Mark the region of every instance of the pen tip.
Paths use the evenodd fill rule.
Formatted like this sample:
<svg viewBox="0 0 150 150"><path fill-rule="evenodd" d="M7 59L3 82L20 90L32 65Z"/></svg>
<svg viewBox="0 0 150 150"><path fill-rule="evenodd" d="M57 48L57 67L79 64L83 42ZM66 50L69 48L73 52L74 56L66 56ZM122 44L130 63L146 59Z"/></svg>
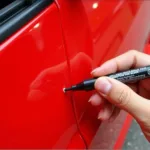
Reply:
<svg viewBox="0 0 150 150"><path fill-rule="evenodd" d="M72 90L72 87L68 88L63 88L63 92L66 93L68 91Z"/></svg>
<svg viewBox="0 0 150 150"><path fill-rule="evenodd" d="M66 92L66 88L63 88L63 92L65 93Z"/></svg>

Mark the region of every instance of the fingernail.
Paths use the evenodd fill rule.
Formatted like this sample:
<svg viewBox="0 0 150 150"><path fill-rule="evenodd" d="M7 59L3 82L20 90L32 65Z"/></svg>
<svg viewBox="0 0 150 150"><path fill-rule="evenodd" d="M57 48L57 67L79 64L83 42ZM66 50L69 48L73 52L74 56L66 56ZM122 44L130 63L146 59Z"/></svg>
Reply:
<svg viewBox="0 0 150 150"><path fill-rule="evenodd" d="M103 110L101 110L98 115L97 119L101 120L102 118Z"/></svg>
<svg viewBox="0 0 150 150"><path fill-rule="evenodd" d="M101 93L105 95L107 95L111 89L112 86L110 82L105 78L100 78L96 81L95 85L96 89Z"/></svg>
<svg viewBox="0 0 150 150"><path fill-rule="evenodd" d="M87 101L90 102L91 102L92 99L91 98Z"/></svg>
<svg viewBox="0 0 150 150"><path fill-rule="evenodd" d="M90 73L92 74L98 71L99 68L97 68L95 69Z"/></svg>
<svg viewBox="0 0 150 150"><path fill-rule="evenodd" d="M98 106L101 105L103 101L100 95L98 94L93 94L90 98L88 102L92 102L90 103L94 106Z"/></svg>
<svg viewBox="0 0 150 150"><path fill-rule="evenodd" d="M96 94L92 95L88 101L89 102L93 101L94 98L95 100L95 95Z"/></svg>

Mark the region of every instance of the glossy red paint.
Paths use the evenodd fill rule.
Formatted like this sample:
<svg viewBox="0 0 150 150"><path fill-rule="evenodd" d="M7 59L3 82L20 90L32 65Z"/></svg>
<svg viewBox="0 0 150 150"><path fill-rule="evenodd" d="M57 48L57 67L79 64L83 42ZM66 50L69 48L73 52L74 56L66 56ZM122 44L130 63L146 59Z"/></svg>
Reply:
<svg viewBox="0 0 150 150"><path fill-rule="evenodd" d="M150 54L150 44L148 44L150 43L146 44L144 51L146 54Z"/></svg>
<svg viewBox="0 0 150 150"><path fill-rule="evenodd" d="M80 148L84 149L85 145L83 140L79 134L71 101L70 94L64 95L62 90L64 86L68 86L70 85L68 73L68 66L62 38L62 33L58 10L55 4L53 4L44 11L10 38L0 45L0 68L1 72L0 77L0 92L1 90L0 98L0 148L76 148Z"/></svg>
<svg viewBox="0 0 150 150"><path fill-rule="evenodd" d="M65 43L65 47L67 52L67 55L70 61L70 69L71 79L72 85L85 79L91 77L90 73L92 69L100 65L104 62L118 55L131 49L136 49L142 51L146 43L150 29L150 21L149 17L150 11L150 1L140 1L142 0L135 1L121 0L123 1L115 0L111 1L99 0L78 0L74 1L66 0L56 0L60 13ZM80 130L86 141L88 146L95 140L101 139L102 142L105 139L100 138L103 131L99 132L99 137L96 139L95 138L100 123L97 119L97 113L100 108L93 108L88 104L88 100L92 93L93 92L74 92L72 97L74 104ZM115 132L115 136L109 136L106 138L110 138L107 143L100 147L93 145L90 148L114 148L117 139L120 140L120 138L124 139L125 134L120 134L121 130L129 126L124 121L127 117L125 114L120 116L120 121L118 120L119 124L121 125L119 129ZM78 61L74 64L71 63L71 61L74 57L78 57ZM107 123L106 125L113 125L113 123Z"/></svg>

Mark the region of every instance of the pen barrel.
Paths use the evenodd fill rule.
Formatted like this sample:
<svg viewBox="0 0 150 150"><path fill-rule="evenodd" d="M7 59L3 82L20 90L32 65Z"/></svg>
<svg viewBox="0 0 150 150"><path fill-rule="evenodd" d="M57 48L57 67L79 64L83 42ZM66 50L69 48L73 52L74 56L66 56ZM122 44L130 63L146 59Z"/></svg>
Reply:
<svg viewBox="0 0 150 150"><path fill-rule="evenodd" d="M146 67L139 68L126 71L118 73L116 73L108 75L108 77L116 79L124 83L131 83L136 82L140 80L145 79L150 77L150 66L146 66Z"/></svg>
<svg viewBox="0 0 150 150"><path fill-rule="evenodd" d="M84 86L84 90L89 91L89 90L93 90L94 89L94 85L97 78L93 78L95 79L86 80L83 82Z"/></svg>
<svg viewBox="0 0 150 150"><path fill-rule="evenodd" d="M126 71L122 72L115 73L107 75L107 77L113 78L120 81L124 83L133 83L138 81L141 80L148 78L150 78L150 66L146 66L146 67L139 68ZM94 89L94 85L96 80L98 79L96 78L92 78L94 79L84 80L84 82L82 82L82 88L80 89L83 89L87 91L92 90Z"/></svg>

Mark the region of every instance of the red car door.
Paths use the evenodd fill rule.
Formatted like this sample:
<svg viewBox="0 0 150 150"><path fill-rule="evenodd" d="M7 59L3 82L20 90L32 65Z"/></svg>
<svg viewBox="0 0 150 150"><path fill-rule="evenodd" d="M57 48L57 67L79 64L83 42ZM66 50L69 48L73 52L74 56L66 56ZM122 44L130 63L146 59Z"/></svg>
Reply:
<svg viewBox="0 0 150 150"><path fill-rule="evenodd" d="M85 149L85 144L79 132L74 113L70 95L65 96L62 90L64 86L70 86L70 78L68 72L68 66L62 35L61 24L58 9L54 2L50 0L20 0L5 0L0 3L0 80L0 148L7 148L12 149L17 148L21 149L28 148L78 148Z"/></svg>
<svg viewBox="0 0 150 150"><path fill-rule="evenodd" d="M138 1L118 0L113 0L109 1L103 0L78 0L74 1L66 0L57 0L56 2L58 6L61 18L63 33L67 55L69 59L69 63L71 80L72 84L75 84L83 80L91 77L90 73L92 69L99 66L104 62L118 55L131 49L136 49L142 51L147 41L150 30L150 21L149 17L150 11L150 2L148 1L136 0ZM80 91L71 93L78 122L79 128L82 134L85 139L87 146L91 148L103 148L105 149L120 148L123 142L130 123L132 118L122 111L120 115L113 123L101 123L97 118L98 112L102 108L96 108L91 106L88 102L89 97L92 95L92 92L86 92Z"/></svg>

